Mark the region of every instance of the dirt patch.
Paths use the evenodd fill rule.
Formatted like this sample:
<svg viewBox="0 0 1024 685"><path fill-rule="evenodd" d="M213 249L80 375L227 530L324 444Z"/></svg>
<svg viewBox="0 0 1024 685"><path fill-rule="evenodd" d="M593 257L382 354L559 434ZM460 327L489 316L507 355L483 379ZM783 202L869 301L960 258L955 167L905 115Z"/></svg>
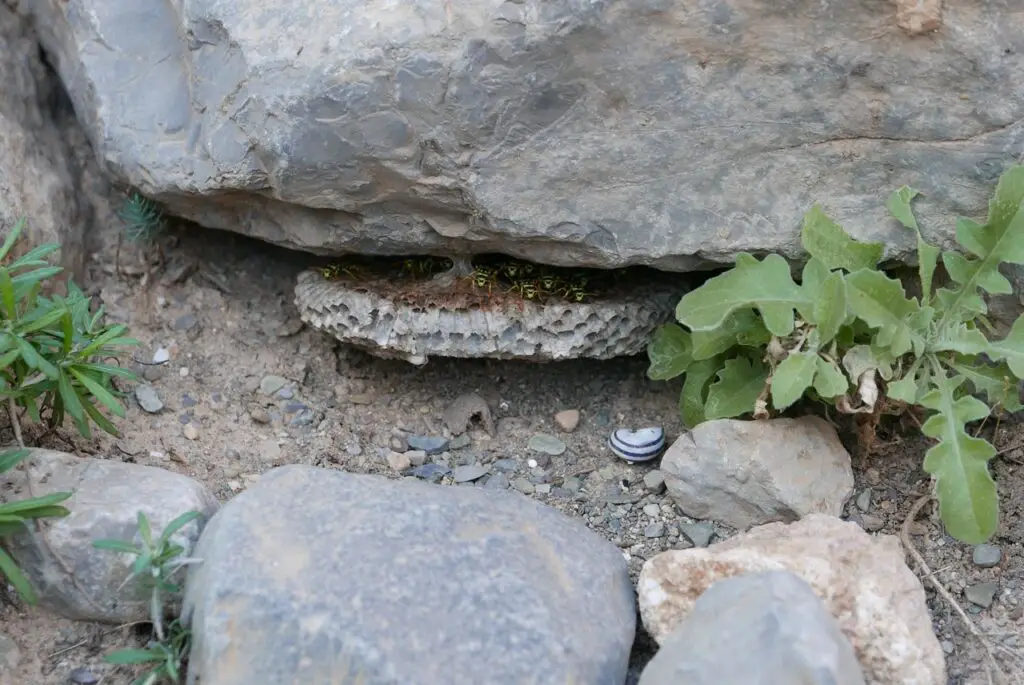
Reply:
<svg viewBox="0 0 1024 685"><path fill-rule="evenodd" d="M180 228L178 245L167 251L169 266L148 290L113 273L112 251L106 248L93 259L88 287L101 298L111 316L131 324L133 334L143 342L136 359L149 363L159 348L169 351L170 362L158 366L134 364L155 389L164 408L154 415L132 402L119 439L104 437L91 441L55 439L48 447L170 469L204 482L222 501L231 498L273 466L292 462L395 477L386 455L409 434L440 434L446 407L458 396L475 391L490 404L496 426L493 437L479 425L469 428L469 445L451 452L451 464L508 462L530 472L529 460L538 460L557 491L570 479L582 479L586 495L564 498L535 491L534 496L583 521L629 553L634 578L646 557L684 543L681 539L645 539L632 511L620 519L609 518L602 492L637 492L652 465L632 466L614 457L604 443L613 426L665 425L669 442L679 435L678 383L654 383L645 379L646 359L538 364L515 362L435 359L423 368L368 357L300 324L291 299L295 275L310 264L308 258L228 234ZM1024 625L1020 586L1024 506L1024 451L1011 448L993 463L1003 501L1002 525L994 542L1003 553L996 568L980 568L972 562L972 549L945 536L934 517L920 517L915 542L936 575L962 601L964 586L995 580L1000 587L990 608L969 610L978 624L1010 649L1017 648ZM133 629L75 623L8 603L0 605L0 620L22 656L13 683L64 685L74 668L88 668L108 685L130 684L130 673L101 664L102 653L140 640ZM880 453L855 463L858 491L871 487L870 502L850 502L849 513L870 529L894 534L929 480L919 466L927 444L912 432L882 432ZM936 631L947 653L950 683L985 683L982 652L949 608L928 588ZM568 448L553 458L528 451L527 441L538 432L557 436ZM1001 449L1024 438L1017 422L983 427ZM583 418L574 433L563 433L554 422L555 413L578 408ZM641 633L634 651L633 678L654 651L653 641Z"/></svg>

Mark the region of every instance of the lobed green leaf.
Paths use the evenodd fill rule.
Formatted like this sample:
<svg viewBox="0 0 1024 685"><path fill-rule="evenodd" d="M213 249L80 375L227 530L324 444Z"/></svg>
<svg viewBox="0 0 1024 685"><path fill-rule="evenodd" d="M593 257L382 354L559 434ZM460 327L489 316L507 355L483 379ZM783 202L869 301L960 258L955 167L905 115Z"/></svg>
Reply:
<svg viewBox="0 0 1024 685"><path fill-rule="evenodd" d="M796 352L788 355L776 368L770 379L771 394L773 406L780 411L784 410L800 399L808 388L812 385L817 368L817 354L812 352Z"/></svg>
<svg viewBox="0 0 1024 685"><path fill-rule="evenodd" d="M918 271L922 294L920 301L922 305L927 305L931 300L933 280L940 252L939 248L924 241L911 206L913 199L920 194L918 190L904 186L892 193L886 205L891 214L905 227L915 232L917 241L918 263Z"/></svg>
<svg viewBox="0 0 1024 685"><path fill-rule="evenodd" d="M935 412L922 424L922 433L940 441L926 452L923 469L935 478L941 519L951 535L960 541L970 544L979 544L988 540L998 528L998 501L996 487L987 467L988 462L996 453L995 448L985 440L969 435L966 430L967 423L985 418L990 410L981 400L969 395L957 398L956 390L964 381L963 377L951 378L944 376L933 377L933 389L921 398L920 404Z"/></svg>
<svg viewBox="0 0 1024 685"><path fill-rule="evenodd" d="M819 344L824 345L831 341L839 332L847 318L847 294L846 283L841 273L833 272L823 282L817 292L819 293L814 303L813 314L810 322L815 324L819 335Z"/></svg>
<svg viewBox="0 0 1024 685"><path fill-rule="evenodd" d="M861 270L847 276L847 289L850 307L853 312L876 331L874 345L889 349L893 355L899 356L912 350L924 350L922 331L913 329L910 324L911 316L920 310L919 302L907 298L900 282L877 271Z"/></svg>
<svg viewBox="0 0 1024 685"><path fill-rule="evenodd" d="M988 343L988 354L994 361L1006 361L1008 367L1017 378L1024 379L1024 315L1021 315L1014 323L1010 331L1004 339Z"/></svg>
<svg viewBox="0 0 1024 685"><path fill-rule="evenodd" d="M802 243L805 250L813 257L821 261L831 270L842 269L852 272L862 269L874 269L883 256L884 246L878 243L866 243L858 241L847 234L840 226L827 216L821 207L816 204L805 214L802 232Z"/></svg>
<svg viewBox="0 0 1024 685"><path fill-rule="evenodd" d="M669 380L683 374L693 360L690 334L677 325L669 323L659 327L655 332L647 348L649 363L647 374L651 380L660 381Z"/></svg>
<svg viewBox="0 0 1024 685"><path fill-rule="evenodd" d="M706 420L725 418L731 418L752 412L768 380L769 370L761 362L743 357L726 360L717 375L717 379L708 389L707 399L704 409Z"/></svg>
<svg viewBox="0 0 1024 685"><path fill-rule="evenodd" d="M943 261L950 276L958 287L940 289L937 294L943 306L941 318L938 325L940 329L953 322L968 321L985 312L986 308L978 293L979 288L991 294L1007 294L1013 291L1009 281L998 272L1000 263L1024 264L1024 165L1017 165L1010 168L1001 176L989 205L989 215L986 223L982 224L966 219L958 220L956 228L957 241L975 258L969 259L955 253L943 253Z"/></svg>
<svg viewBox="0 0 1024 685"><path fill-rule="evenodd" d="M694 331L690 336L692 343L692 356L694 360L703 360L712 358L727 351L738 344L753 347L766 345L772 337L758 315L750 309L739 309L730 314L720 326L714 329Z"/></svg>
<svg viewBox="0 0 1024 685"><path fill-rule="evenodd" d="M691 429L706 420L705 407L708 387L712 380L724 365L724 361L720 356L708 359L697 360L688 368L681 393L679 406L684 425Z"/></svg>
<svg viewBox="0 0 1024 685"><path fill-rule="evenodd" d="M813 383L813 387L820 397L827 399L838 397L846 393L849 389L849 381L840 368L833 362L819 356L816 363L817 367Z"/></svg>
<svg viewBox="0 0 1024 685"><path fill-rule="evenodd" d="M794 329L794 308L811 305L813 300L793 281L788 263L779 255L769 255L761 262L748 253L739 253L732 269L710 279L698 288L684 295L677 306L676 313L677 320L692 331L709 331L720 327L730 314L739 309L755 308L759 311L767 329L776 336L788 336Z"/></svg>

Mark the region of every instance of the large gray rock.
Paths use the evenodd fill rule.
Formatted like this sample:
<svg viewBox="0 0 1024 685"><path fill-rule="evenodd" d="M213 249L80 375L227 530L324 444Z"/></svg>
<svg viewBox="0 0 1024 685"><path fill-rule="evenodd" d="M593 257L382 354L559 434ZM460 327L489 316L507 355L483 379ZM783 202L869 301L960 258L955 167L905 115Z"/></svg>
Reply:
<svg viewBox="0 0 1024 685"><path fill-rule="evenodd" d="M256 485L226 504L206 529L195 554L205 562L189 571L184 613L194 632L189 677L204 684L358 682L363 684L478 685L485 683L535 683L539 685L622 685L635 629L635 602L622 552L561 513L515 493L466 487L455 488L290 465L265 473Z"/></svg>
<svg viewBox="0 0 1024 685"><path fill-rule="evenodd" d="M63 503L71 512L68 517L46 520L46 542L33 527L11 539L10 550L45 604L58 613L71 619L123 623L149 618L149 592L136 582L127 582L135 557L93 548L94 540L112 538L139 545L137 516L140 511L146 515L156 536L175 518L189 511L198 511L204 516L181 529L173 538L189 555L199 538L203 523L219 508L216 498L202 485L188 477L158 468L103 459L92 459L36 448L27 462L35 496L59 492L73 492L72 498ZM29 495L22 468L0 475L0 485L8 485L18 500ZM176 611L177 602L169 596L167 606L170 612ZM179 582L185 578L183 571L173 577Z"/></svg>
<svg viewBox="0 0 1024 685"><path fill-rule="evenodd" d="M806 416L797 419L783 418L750 421L725 419L704 422L679 438L666 452L661 463L668 492L686 515L699 519L712 519L740 529L775 521L792 521L812 512L840 516L845 503L853 493L854 481L850 457L832 426L819 417Z"/></svg>
<svg viewBox="0 0 1024 685"><path fill-rule="evenodd" d="M309 0L296 4L241 0L201 0L173 3L150 0L21 0L31 11L99 154L116 175L200 223L323 254L350 251L389 253L495 251L552 263L604 266L644 263L675 270L728 259L738 250L775 250L798 256L800 216L817 200L861 238L886 240L890 257L904 258L914 246L909 233L887 218L883 205L890 189L908 182L925 192L918 205L925 230L946 243L954 227L949 212L981 214L998 174L1024 146L1024 81L1011 75L1024 73L1024 14L976 1L939 4L878 3L757 0L634 0L491 0L382 2Z"/></svg>
<svg viewBox="0 0 1024 685"><path fill-rule="evenodd" d="M795 574L785 571L765 571L719 580L698 598L686 619L662 642L660 650L644 670L639 685L778 685L788 683L807 685L864 685L865 681L851 644L810 586Z"/></svg>

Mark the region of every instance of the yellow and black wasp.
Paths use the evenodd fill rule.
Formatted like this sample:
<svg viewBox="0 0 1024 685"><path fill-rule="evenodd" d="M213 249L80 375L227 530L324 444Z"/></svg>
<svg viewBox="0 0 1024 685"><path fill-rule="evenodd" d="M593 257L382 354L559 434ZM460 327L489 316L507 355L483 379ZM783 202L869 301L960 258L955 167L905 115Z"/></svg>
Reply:
<svg viewBox="0 0 1024 685"><path fill-rule="evenodd" d="M335 263L322 267L320 271L323 277L327 280L338 280L344 276L348 276L354 279L359 279L362 275L361 270L357 267L340 263Z"/></svg>

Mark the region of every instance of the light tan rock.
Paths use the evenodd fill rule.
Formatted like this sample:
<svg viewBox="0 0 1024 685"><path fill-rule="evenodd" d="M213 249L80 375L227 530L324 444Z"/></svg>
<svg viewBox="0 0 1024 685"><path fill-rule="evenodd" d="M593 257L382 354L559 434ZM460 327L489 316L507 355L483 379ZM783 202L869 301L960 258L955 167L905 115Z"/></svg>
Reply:
<svg viewBox="0 0 1024 685"><path fill-rule="evenodd" d="M724 419L703 422L671 445L660 463L669 493L683 512L693 518L714 520L740 530L775 521L794 521L811 512L839 516L846 500L852 495L854 483L850 457L831 425L818 417L807 416L796 419L783 418L753 421Z"/></svg>
<svg viewBox="0 0 1024 685"><path fill-rule="evenodd" d="M921 583L907 566L899 539L892 536L870 536L855 524L826 515L814 514L792 524L774 523L761 526L706 549L671 550L655 556L644 564L638 583L639 604L644 627L660 644L689 613L698 597L716 581L745 573L772 570L790 570L806 580L825 603L854 648L869 685L944 685L946 681L944 656L932 628Z"/></svg>
<svg viewBox="0 0 1024 685"><path fill-rule="evenodd" d="M912 36L934 31L942 26L942 0L896 0L897 8L897 22L898 26Z"/></svg>
<svg viewBox="0 0 1024 685"><path fill-rule="evenodd" d="M563 432L571 433L577 428L580 421L580 411L577 409L568 409L557 412L554 416L554 421Z"/></svg>

